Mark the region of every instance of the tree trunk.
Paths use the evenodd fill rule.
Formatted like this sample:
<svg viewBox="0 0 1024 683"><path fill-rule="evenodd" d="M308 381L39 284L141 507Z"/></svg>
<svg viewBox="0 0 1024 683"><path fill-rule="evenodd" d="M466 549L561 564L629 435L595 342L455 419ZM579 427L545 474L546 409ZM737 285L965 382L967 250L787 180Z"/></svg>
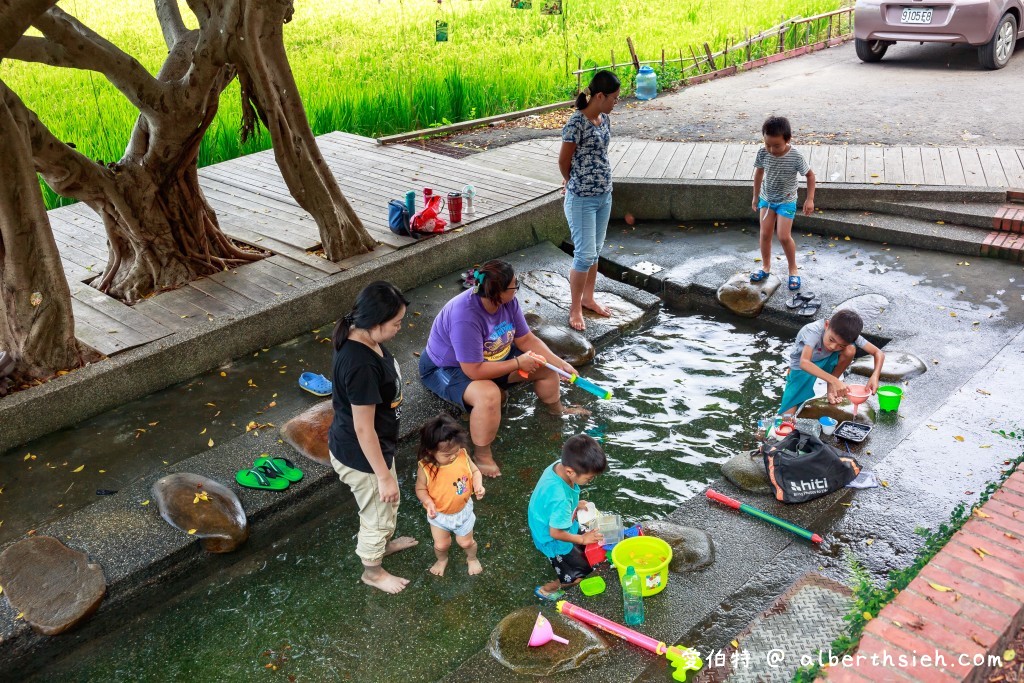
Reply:
<svg viewBox="0 0 1024 683"><path fill-rule="evenodd" d="M289 190L299 205L313 216L319 228L322 246L328 259L335 261L371 251L376 245L346 199L322 156L310 127L287 57L283 40L283 24L290 21L293 9L292 0L242 1L241 25L234 31L228 48L229 59L238 69L244 106L254 105L271 136L276 160ZM243 121L243 135L249 126Z"/></svg>
<svg viewBox="0 0 1024 683"><path fill-rule="evenodd" d="M70 293L39 189L29 141L23 107L11 106L16 96L0 81L0 178L4 178L0 185L0 296L3 314L0 318L0 348L11 353L16 363L13 375L16 380L41 378L54 374L57 370L78 367L83 363L83 351L76 342Z"/></svg>

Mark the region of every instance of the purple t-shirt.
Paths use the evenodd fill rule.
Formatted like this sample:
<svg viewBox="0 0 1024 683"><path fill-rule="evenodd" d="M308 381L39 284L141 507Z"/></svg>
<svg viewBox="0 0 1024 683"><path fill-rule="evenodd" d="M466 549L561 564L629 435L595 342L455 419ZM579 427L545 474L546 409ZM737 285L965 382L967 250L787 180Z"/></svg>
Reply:
<svg viewBox="0 0 1024 683"><path fill-rule="evenodd" d="M514 339L524 337L530 330L517 299L503 305L493 314L489 314L484 307L480 298L469 289L449 301L434 319L426 348L431 361L438 367L456 367L461 363L474 363L505 360L511 356Z"/></svg>

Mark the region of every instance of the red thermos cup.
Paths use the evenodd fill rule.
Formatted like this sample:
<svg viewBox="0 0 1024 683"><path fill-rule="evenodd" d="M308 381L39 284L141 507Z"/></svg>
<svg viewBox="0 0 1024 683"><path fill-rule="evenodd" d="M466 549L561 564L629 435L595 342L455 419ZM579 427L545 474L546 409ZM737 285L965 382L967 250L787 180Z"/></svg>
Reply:
<svg viewBox="0 0 1024 683"><path fill-rule="evenodd" d="M462 193L455 191L447 193L447 204L450 217L452 223L457 223L461 222L462 216L462 208L463 202Z"/></svg>
<svg viewBox="0 0 1024 683"><path fill-rule="evenodd" d="M427 187L428 188L423 188L423 192L424 204L426 205L429 201L433 193L432 189Z"/></svg>

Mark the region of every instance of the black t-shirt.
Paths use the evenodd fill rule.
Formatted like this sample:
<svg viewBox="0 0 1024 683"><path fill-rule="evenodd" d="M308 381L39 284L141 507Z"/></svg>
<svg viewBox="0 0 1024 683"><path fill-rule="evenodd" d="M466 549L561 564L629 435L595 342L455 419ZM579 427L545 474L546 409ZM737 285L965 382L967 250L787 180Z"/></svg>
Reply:
<svg viewBox="0 0 1024 683"><path fill-rule="evenodd" d="M329 434L329 448L336 459L347 466L366 473L374 473L358 443L353 420L352 405L375 405L374 426L386 464L390 468L393 462L398 442L400 407L403 399L401 374L397 360L382 345L383 358L367 346L357 341L349 340L335 353L333 371L333 398L334 418Z"/></svg>

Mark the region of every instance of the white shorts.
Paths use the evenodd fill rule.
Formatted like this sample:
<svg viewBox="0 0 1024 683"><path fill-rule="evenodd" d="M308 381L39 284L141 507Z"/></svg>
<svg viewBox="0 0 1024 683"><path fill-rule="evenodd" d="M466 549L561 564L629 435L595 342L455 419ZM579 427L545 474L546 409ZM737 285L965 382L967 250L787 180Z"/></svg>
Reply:
<svg viewBox="0 0 1024 683"><path fill-rule="evenodd" d="M467 536L473 531L476 519L474 512L473 500L470 498L463 509L453 514L448 514L439 512L435 518L428 517L429 524L461 537Z"/></svg>

